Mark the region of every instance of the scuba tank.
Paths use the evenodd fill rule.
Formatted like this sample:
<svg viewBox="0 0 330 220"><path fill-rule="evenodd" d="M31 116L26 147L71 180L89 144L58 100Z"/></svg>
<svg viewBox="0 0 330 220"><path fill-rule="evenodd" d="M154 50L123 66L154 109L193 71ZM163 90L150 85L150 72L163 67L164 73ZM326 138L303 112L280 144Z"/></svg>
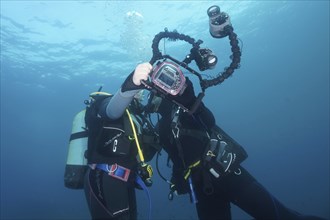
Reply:
<svg viewBox="0 0 330 220"><path fill-rule="evenodd" d="M98 91L94 92L89 95L89 99L84 101L86 108L75 115L73 121L72 130L69 143L67 161L65 169L64 179L64 183L67 188L74 189L84 189L84 177L86 172L88 168L87 161L88 140L94 133L89 132L90 124L94 122L94 120L97 116L97 107L99 103L106 98L113 95L101 91L102 87L100 87Z"/></svg>
<svg viewBox="0 0 330 220"><path fill-rule="evenodd" d="M65 187L72 189L82 189L84 181L84 176L87 169L87 160L85 157L85 153L87 149L88 143L88 134L86 129L85 120L85 116L86 110L83 110L76 114L73 121L72 130L69 143L68 150L68 155L65 169L64 180Z"/></svg>

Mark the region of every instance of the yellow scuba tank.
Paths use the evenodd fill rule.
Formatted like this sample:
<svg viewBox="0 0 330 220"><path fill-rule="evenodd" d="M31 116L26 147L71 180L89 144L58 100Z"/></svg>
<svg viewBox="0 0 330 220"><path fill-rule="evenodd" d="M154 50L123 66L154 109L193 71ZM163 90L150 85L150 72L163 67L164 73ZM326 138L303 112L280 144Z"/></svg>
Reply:
<svg viewBox="0 0 330 220"><path fill-rule="evenodd" d="M87 150L88 142L88 134L86 129L85 120L85 116L86 110L83 110L76 114L73 121L72 130L69 143L68 150L68 154L64 177L64 182L66 187L72 189L82 189L84 182L84 176L87 169L87 160L85 157L85 151Z"/></svg>

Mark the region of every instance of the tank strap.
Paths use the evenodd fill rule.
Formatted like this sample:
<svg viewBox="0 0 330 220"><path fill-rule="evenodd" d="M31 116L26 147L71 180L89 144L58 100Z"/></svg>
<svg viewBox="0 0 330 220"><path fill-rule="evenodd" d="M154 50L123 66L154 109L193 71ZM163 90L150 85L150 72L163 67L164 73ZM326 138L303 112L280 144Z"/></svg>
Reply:
<svg viewBox="0 0 330 220"><path fill-rule="evenodd" d="M82 131L78 132L77 132L70 135L70 141L77 139L88 137L88 133L87 130Z"/></svg>

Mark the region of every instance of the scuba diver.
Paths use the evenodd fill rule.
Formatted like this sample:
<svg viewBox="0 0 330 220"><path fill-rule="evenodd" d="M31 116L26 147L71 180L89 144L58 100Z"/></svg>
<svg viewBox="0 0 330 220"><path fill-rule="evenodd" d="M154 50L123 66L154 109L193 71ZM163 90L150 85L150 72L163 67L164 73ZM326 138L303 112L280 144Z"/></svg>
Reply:
<svg viewBox="0 0 330 220"><path fill-rule="evenodd" d="M180 195L189 193L191 200L196 206L198 218L202 220L232 220L230 203L234 204L254 218L262 220L289 220L308 219L312 220L323 219L318 217L302 215L286 207L272 195L243 167L239 163L248 156L242 147L219 127L216 124L215 119L211 111L201 102L193 114L182 111L178 111L176 104L165 99L159 100L155 101L151 101L151 103L158 103L154 110L161 115L158 125L161 144L173 163L169 199L173 199L173 192ZM187 86L183 94L173 98L175 101L188 108L192 106L196 99L192 84L187 77L186 80Z"/></svg>
<svg viewBox="0 0 330 220"><path fill-rule="evenodd" d="M241 164L248 156L244 148L233 139L218 126L212 112L207 108L202 100L206 88L223 83L239 66L241 55L241 49L238 45L237 35L235 34L228 15L217 6L211 6L208 10L210 21L210 32L213 37L218 38L229 36L232 54L231 56L232 62L221 74L211 79L203 79L201 75L187 65L194 60L201 71L215 67L217 59L210 49L200 48L201 40L196 41L192 38L174 31L170 33L167 29L155 36L152 47L153 51L153 56L149 63L141 64L149 67L130 75L123 84L131 84L130 90L143 89L143 86L151 92L145 110L149 114L156 113L161 116L156 125L161 145L173 163L171 180L166 180L170 185L169 200L173 199L173 193L184 194L189 193L191 200L196 206L198 218L202 220L231 220L231 202L256 219L263 220L294 220L303 219L315 220L323 218L303 215L286 207L262 186ZM193 46L190 52L182 62L168 55L162 55L157 46L162 38L167 38L172 41L177 40L184 40ZM196 95L191 80L183 74L182 68L199 77L202 92ZM143 79L140 84L137 79Z"/></svg>
<svg viewBox="0 0 330 220"><path fill-rule="evenodd" d="M148 136L154 138L154 134L146 134L146 128L142 128L145 121L141 124L136 122L142 119L137 117L140 113L140 103L138 99L133 97L140 96L138 87L141 80L146 80L147 73L151 71L151 65L143 64L137 66L134 72L134 79L128 78L114 95L104 95L104 93L99 93L93 96L93 102L95 117L92 116L85 118L90 133L88 143L87 157L89 166L85 176L84 188L86 198L92 219L103 219L132 220L137 219L137 206L136 201L135 188L144 189L148 186L152 185L151 177L153 173L152 167L144 162L152 158L157 149L146 149L144 141ZM139 142L144 144L143 149Z"/></svg>

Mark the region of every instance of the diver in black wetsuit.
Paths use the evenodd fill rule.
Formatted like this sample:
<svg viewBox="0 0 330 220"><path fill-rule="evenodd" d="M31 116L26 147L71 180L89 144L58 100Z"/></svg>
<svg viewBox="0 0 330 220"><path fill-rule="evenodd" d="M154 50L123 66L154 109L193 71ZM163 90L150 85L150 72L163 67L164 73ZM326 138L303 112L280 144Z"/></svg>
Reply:
<svg viewBox="0 0 330 220"><path fill-rule="evenodd" d="M128 135L132 128L128 125L128 114L124 113L126 108L130 109L132 118L136 116L137 110L136 106L131 106L135 102L134 97L141 89L140 80L145 80L152 67L150 64L142 64L135 67L134 76L132 72L115 95L105 98L97 107L96 113L97 117L93 118L89 130L96 130L95 135L96 139L88 140L93 143L88 145L88 160L89 168L86 174L84 186L86 199L92 219L132 220L137 219L137 208L135 191L136 183L136 179L140 176L147 186L151 185L152 170L150 166L142 162L141 155L138 161L138 156L136 139L142 139L146 137L145 133L138 133L138 136ZM144 158L147 162L152 158L153 152L148 157L145 153L146 149L144 149ZM96 126L100 124L100 129L92 129ZM140 126L140 132L145 131ZM154 149L148 149L150 152Z"/></svg>
<svg viewBox="0 0 330 220"><path fill-rule="evenodd" d="M173 162L173 169L171 190L176 191L180 194L190 193L196 205L198 216L200 220L224 219L231 220L230 203L235 204L256 219L263 220L323 219L312 216L305 216L287 208L276 199L239 164L229 164L228 170L217 177L214 172L210 172L209 166L205 161L205 151L210 145L212 138L212 133L215 127L222 140L235 149L241 149L241 146L237 143L216 125L212 112L201 102L193 114L179 110L177 104L166 99L151 96L147 110L158 112L161 116L158 126L161 144ZM101 156L96 148L95 155L88 163L92 165L106 163L110 165L116 163L132 171L126 182L114 178L100 168L91 166L86 176L85 189L86 197L93 219L116 219L121 220L136 219L136 202L133 178L135 177L134 172L139 168L136 159L136 152L133 147L130 152L123 160L117 157ZM135 94L145 87L139 81L147 79L152 67L148 62L137 66L133 74L129 75L118 92L110 99L104 100L99 111L101 118L112 123L122 117L125 109L132 101ZM196 99L191 81L186 77L186 87L183 93L172 97L175 102L190 108ZM176 126L173 126L174 119L177 115ZM175 133L172 128L180 128ZM158 102L153 102L154 98Z"/></svg>
<svg viewBox="0 0 330 220"><path fill-rule="evenodd" d="M197 110L192 114L182 111L179 112L177 126L178 130L173 130L173 121L178 108L174 103L163 98L161 103L157 97L157 104L152 107L162 116L158 123L160 139L162 145L164 149L168 154L173 163L171 190L181 194L190 193L192 199L196 204L197 211L199 219L204 220L231 220L231 202L256 219L263 220L274 220L323 219L318 217L302 215L286 207L266 190L248 171L238 164L228 171L219 176L218 173L210 172L210 167L205 162L204 154L210 142L210 137L202 133L211 134L214 127L217 126L218 136L230 146L241 151L241 155L246 153L241 146L216 125L215 119L211 111L201 102ZM182 95L173 97L174 100L190 109L196 99L192 83L187 79L187 87ZM245 159L248 155L243 155Z"/></svg>

